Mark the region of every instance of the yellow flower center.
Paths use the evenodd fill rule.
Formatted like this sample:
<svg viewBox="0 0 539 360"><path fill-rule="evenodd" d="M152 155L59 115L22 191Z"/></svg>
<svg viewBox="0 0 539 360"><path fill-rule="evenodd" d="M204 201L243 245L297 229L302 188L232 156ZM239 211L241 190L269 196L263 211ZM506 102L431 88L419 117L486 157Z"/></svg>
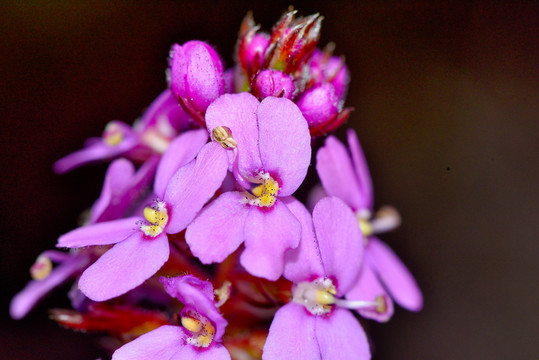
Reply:
<svg viewBox="0 0 539 360"><path fill-rule="evenodd" d="M252 194L256 197L249 202L252 205L256 205L262 207L272 207L276 200L276 195L279 189L279 184L273 179L268 175L264 178L264 182L253 189Z"/></svg>
<svg viewBox="0 0 539 360"><path fill-rule="evenodd" d="M215 335L215 328L207 318L201 315L197 312L191 311L185 316L181 316L181 323L183 327L191 333L190 337L186 339L187 343L195 346L202 347L208 347L211 343Z"/></svg>
<svg viewBox="0 0 539 360"><path fill-rule="evenodd" d="M168 213L164 202L158 202L155 207L146 207L143 213L144 217L149 223L149 225L143 225L139 228L148 236L155 237L162 233L165 227L168 222Z"/></svg>

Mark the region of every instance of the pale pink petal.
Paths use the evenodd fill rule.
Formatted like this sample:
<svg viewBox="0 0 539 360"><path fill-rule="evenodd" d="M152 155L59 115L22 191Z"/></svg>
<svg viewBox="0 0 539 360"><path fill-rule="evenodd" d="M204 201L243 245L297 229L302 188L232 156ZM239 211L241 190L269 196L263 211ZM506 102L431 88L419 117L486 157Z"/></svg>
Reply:
<svg viewBox="0 0 539 360"><path fill-rule="evenodd" d="M250 177L254 175L253 171L262 169L262 165L258 145L258 138L259 134L257 125L256 110L259 104L258 100L252 95L246 92L235 94L224 94L214 101L208 108L205 116L207 128L210 133L216 126L224 126L230 129L233 137L237 143L237 151L239 159L239 168L243 176ZM234 151L228 151L230 160L233 160Z"/></svg>
<svg viewBox="0 0 539 360"><path fill-rule="evenodd" d="M322 263L320 254L314 234L312 219L311 215L302 203L292 197L282 199L288 208L301 224L301 240L297 248L287 251L285 257L285 266L283 276L287 279L295 283L310 281L314 278L324 277L325 273Z"/></svg>
<svg viewBox="0 0 539 360"><path fill-rule="evenodd" d="M369 241L365 251L365 259L373 268L392 297L399 305L411 311L418 311L422 309L423 303L423 296L413 276L403 263L397 256L385 243L374 237L369 237Z"/></svg>
<svg viewBox="0 0 539 360"><path fill-rule="evenodd" d="M315 329L320 351L320 359L359 360L367 360L371 358L368 340L364 331L356 318L348 310L337 307L332 313L327 316L317 316L315 319Z"/></svg>
<svg viewBox="0 0 539 360"><path fill-rule="evenodd" d="M165 325L145 334L126 344L114 352L111 360L149 360L151 359L168 360L172 359L175 354L183 348L192 346L186 344L185 340L187 336L182 327L169 325Z"/></svg>
<svg viewBox="0 0 539 360"><path fill-rule="evenodd" d="M317 338L315 331L315 325L316 317L308 312L303 306L295 303L289 303L277 311L271 324L267 338L263 348L262 360L280 360L299 359L320 360L322 359ZM339 359L339 357L330 357L326 359Z"/></svg>
<svg viewBox="0 0 539 360"><path fill-rule="evenodd" d="M282 274L284 270L284 255L287 250L296 248L299 244L301 236L301 225L294 215L280 199L277 199L271 209L261 208L254 206L250 208L245 224L245 248L240 258L241 265L252 275L265 278L269 280L277 280Z"/></svg>
<svg viewBox="0 0 539 360"><path fill-rule="evenodd" d="M325 140L325 145L318 150L316 157L316 168L323 186L329 196L335 196L341 199L355 211L362 209L364 202L356 176L351 159L345 146L334 136L330 136Z"/></svg>
<svg viewBox="0 0 539 360"><path fill-rule="evenodd" d="M123 219L99 223L78 228L59 237L56 247L78 248L93 245L108 245L117 243L125 239L138 230L137 222L142 219L139 217L132 217Z"/></svg>
<svg viewBox="0 0 539 360"><path fill-rule="evenodd" d="M192 252L202 263L207 264L215 262L221 262L239 247L244 240L244 226L249 210L249 206L244 203L245 196L238 192L228 192L223 194L206 206L188 227L186 233L186 241Z"/></svg>
<svg viewBox="0 0 539 360"><path fill-rule="evenodd" d="M174 234L183 230L189 225L196 215L215 193L222 183L227 173L228 165L226 150L219 144L214 141L205 145L200 151L196 159L178 170L171 179L165 193L164 200L171 207L171 212L166 229L166 233Z"/></svg>
<svg viewBox="0 0 539 360"><path fill-rule="evenodd" d="M319 201L313 211L313 221L324 268L327 276L337 281L337 296L343 296L353 286L359 274L363 253L363 239L356 219L353 213L347 205L341 200L335 197L328 197Z"/></svg>
<svg viewBox="0 0 539 360"><path fill-rule="evenodd" d="M207 142L208 136L206 129L199 129L188 131L180 135L172 141L166 151L163 155L157 169L154 186L154 192L158 197L163 198L168 184L174 173L181 167L194 159L202 147Z"/></svg>
<svg viewBox="0 0 539 360"><path fill-rule="evenodd" d="M356 309L363 317L381 322L385 322L389 320L393 314L394 310L393 302L377 278L375 274L368 264L364 264L359 277L356 283L346 294L346 298L349 300L370 301L375 302L378 296L383 296L386 306L386 311L380 314L375 307L360 309Z"/></svg>
<svg viewBox="0 0 539 360"><path fill-rule="evenodd" d="M105 301L123 294L141 284L157 272L169 257L169 243L165 233L153 238L146 237L141 231L136 231L132 236L111 248L83 273L79 281L79 287L84 294L94 301Z"/></svg>
<svg viewBox="0 0 539 360"><path fill-rule="evenodd" d="M287 196L293 194L303 181L306 175L311 159L311 139L307 123L298 107L291 101L284 98L268 97L263 100L257 110L260 155L264 170L276 178L280 185L279 196Z"/></svg>
<svg viewBox="0 0 539 360"><path fill-rule="evenodd" d="M373 205L373 189L372 182L367 163L359 142L357 135L353 129L349 129L347 132L348 143L352 157L356 174L359 184L363 202L362 208L367 209L372 209Z"/></svg>
<svg viewBox="0 0 539 360"><path fill-rule="evenodd" d="M194 346L186 346L179 348L177 352L170 360L188 360L228 360L231 358L229 353L227 349L221 344L213 342L208 348L198 348Z"/></svg>

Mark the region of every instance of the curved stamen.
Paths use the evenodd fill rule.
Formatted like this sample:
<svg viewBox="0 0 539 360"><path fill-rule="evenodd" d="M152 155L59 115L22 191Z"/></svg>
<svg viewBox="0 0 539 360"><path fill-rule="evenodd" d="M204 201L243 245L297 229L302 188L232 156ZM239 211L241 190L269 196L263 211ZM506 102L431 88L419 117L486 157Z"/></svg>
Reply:
<svg viewBox="0 0 539 360"><path fill-rule="evenodd" d="M374 217L370 222L372 229L373 233L376 234L388 232L395 229L399 226L401 222L401 218L399 213L394 207L390 206L382 206L377 212Z"/></svg>

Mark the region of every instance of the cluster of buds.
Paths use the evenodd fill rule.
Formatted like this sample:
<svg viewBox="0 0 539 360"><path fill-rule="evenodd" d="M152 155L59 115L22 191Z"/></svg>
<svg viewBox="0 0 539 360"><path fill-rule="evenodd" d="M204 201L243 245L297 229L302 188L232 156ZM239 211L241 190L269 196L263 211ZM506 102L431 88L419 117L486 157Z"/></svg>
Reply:
<svg viewBox="0 0 539 360"><path fill-rule="evenodd" d="M108 124L101 138L90 139L84 148L58 161L53 167L59 174L97 160L114 160L107 170L102 191L81 226L59 237L56 246L70 251L49 250L41 254L31 268L32 281L11 301L11 317L23 318L41 297L65 281L75 279L70 295L72 309L52 309L51 318L70 329L105 332L123 345L111 350L113 359L309 359L314 358L369 359L372 353L358 317L384 322L392 317L394 302L409 310L418 311L422 306L422 295L412 275L396 255L376 235L396 228L401 222L397 210L385 206L375 213L371 178L355 131L348 130L348 147L331 134L320 149L312 149L312 138L333 131L347 118L351 110L343 106L350 75L342 58L333 56L333 47L317 50L322 18L317 14L303 18L290 11L284 14L269 34L260 32L249 13L243 22L237 46L235 67L225 71L217 51L201 40L173 46L170 53L169 86L133 126L117 121ZM320 184L314 186L307 206L293 196L298 189L309 185L304 182L314 151Z"/></svg>

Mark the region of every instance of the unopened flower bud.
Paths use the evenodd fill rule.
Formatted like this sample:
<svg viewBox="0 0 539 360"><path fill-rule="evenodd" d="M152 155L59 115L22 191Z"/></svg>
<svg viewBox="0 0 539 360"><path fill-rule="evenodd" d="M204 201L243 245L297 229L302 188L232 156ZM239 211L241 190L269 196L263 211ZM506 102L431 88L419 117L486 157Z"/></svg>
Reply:
<svg viewBox="0 0 539 360"><path fill-rule="evenodd" d="M344 60L342 57L331 56L334 47L326 47L325 51L316 50L311 57L309 63L309 69L310 77L308 87L330 82L334 87L336 96L341 100L344 100L349 82L349 73Z"/></svg>
<svg viewBox="0 0 539 360"><path fill-rule="evenodd" d="M255 95L261 99L269 96L282 97L289 99L291 99L294 93L294 83L290 76L280 71L274 70L263 70L257 77L254 88Z"/></svg>
<svg viewBox="0 0 539 360"><path fill-rule="evenodd" d="M339 112L339 99L336 95L333 85L326 83L312 88L305 92L297 102L297 105L302 112L308 123L309 127L319 127L332 121L336 117Z"/></svg>
<svg viewBox="0 0 539 360"><path fill-rule="evenodd" d="M225 85L223 77L223 65L216 51L209 45L201 41L190 41L180 46L176 44L172 47L170 58L170 83L172 90L181 103L185 110L191 114L194 118L202 124L204 124L204 114L209 104L225 92Z"/></svg>

